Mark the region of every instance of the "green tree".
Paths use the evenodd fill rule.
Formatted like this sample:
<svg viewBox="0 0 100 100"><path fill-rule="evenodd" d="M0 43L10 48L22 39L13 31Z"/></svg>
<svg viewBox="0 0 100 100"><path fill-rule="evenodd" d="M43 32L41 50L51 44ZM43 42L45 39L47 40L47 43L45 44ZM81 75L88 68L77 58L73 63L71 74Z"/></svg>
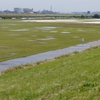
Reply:
<svg viewBox="0 0 100 100"><path fill-rule="evenodd" d="M96 14L95 15L94 13L93 18L100 18L100 15Z"/></svg>

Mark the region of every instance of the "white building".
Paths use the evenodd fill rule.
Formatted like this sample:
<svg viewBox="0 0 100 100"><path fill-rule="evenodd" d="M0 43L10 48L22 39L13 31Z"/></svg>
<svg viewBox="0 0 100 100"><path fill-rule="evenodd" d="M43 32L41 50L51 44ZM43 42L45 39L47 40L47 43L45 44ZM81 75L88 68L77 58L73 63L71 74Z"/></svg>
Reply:
<svg viewBox="0 0 100 100"><path fill-rule="evenodd" d="M17 13L22 13L23 11L23 9L21 8L14 8L14 12Z"/></svg>

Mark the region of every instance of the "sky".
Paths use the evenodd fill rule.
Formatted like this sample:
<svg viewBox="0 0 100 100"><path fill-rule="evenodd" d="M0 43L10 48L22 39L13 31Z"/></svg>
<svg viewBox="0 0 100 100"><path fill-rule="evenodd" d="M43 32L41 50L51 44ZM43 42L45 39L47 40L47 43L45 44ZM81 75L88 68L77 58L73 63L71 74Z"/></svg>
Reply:
<svg viewBox="0 0 100 100"><path fill-rule="evenodd" d="M22 8L32 8L35 10L33 11L44 10L50 10L51 6L52 7L52 11L56 11L68 13L66 12L75 12L80 11L84 12L89 11L93 12L94 11L100 11L100 0L0 0L0 10L8 10L6 9L14 11L12 10L17 7Z"/></svg>

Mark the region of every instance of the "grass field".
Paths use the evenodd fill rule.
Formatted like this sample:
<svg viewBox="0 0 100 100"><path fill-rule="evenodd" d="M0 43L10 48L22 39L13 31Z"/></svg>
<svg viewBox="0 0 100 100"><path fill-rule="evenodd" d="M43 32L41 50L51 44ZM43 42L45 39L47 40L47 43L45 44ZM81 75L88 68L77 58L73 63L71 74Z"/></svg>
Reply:
<svg viewBox="0 0 100 100"><path fill-rule="evenodd" d="M86 24L68 23L35 23L28 22L26 23L19 20L0 20L0 61L16 58L30 55L35 54L42 52L53 50L66 47L73 45L79 44L82 43L82 38L84 38L86 43L87 42L92 41L100 39L100 25L94 24L96 25Z"/></svg>
<svg viewBox="0 0 100 100"><path fill-rule="evenodd" d="M86 51L82 53L77 53L77 54L66 57L42 64L32 67L24 69L17 70L9 73L0 75L0 100L99 100L100 98L100 47L97 48L89 50L91 51Z"/></svg>

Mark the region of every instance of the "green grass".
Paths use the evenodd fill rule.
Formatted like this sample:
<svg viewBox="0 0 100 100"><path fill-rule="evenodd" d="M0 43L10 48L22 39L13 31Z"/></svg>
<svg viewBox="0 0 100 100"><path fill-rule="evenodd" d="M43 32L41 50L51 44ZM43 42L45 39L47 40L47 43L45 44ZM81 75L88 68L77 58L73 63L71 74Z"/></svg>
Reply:
<svg viewBox="0 0 100 100"><path fill-rule="evenodd" d="M82 43L81 39L83 38L85 39L85 43L91 41L92 41L100 39L100 25L81 24L73 23L38 23L32 22L34 23L29 22L25 23L26 22L21 22L21 20L0 20L0 61L16 58L30 55L35 54L42 52L53 50L61 48L64 48L69 46L78 44ZM48 27L46 26L51 27L56 27L56 28L49 30L43 29L43 27ZM49 40L42 40L40 39L44 39L47 37L51 37L55 39ZM20 29L26 29L26 31L17 31ZM60 32L65 32L69 32L69 34L65 33L65 34Z"/></svg>
<svg viewBox="0 0 100 100"><path fill-rule="evenodd" d="M28 68L17 70L6 74L2 74L0 77L0 100L99 100L100 98L100 47L98 48L92 49L84 52L82 53L77 53L68 57L66 57L42 64L32 67L32 66Z"/></svg>

